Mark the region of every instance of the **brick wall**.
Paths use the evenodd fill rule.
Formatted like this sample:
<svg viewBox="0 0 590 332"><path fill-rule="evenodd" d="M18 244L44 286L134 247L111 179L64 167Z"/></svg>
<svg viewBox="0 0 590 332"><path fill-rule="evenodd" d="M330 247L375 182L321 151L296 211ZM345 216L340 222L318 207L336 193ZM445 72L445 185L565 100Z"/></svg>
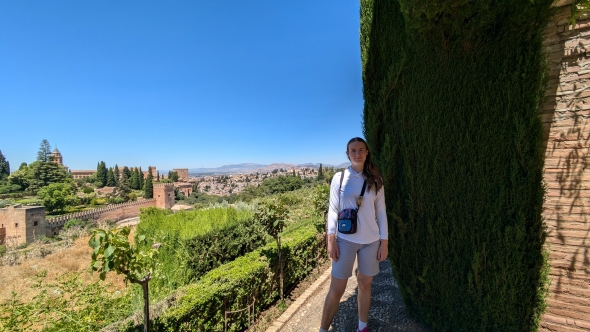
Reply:
<svg viewBox="0 0 590 332"><path fill-rule="evenodd" d="M545 44L548 57L549 74L548 88L542 116L547 142L545 156L545 172L544 177L547 187L544 216L548 229L547 245L551 252L551 285L547 309L541 324L541 331L590 331L590 167L590 94L590 20L584 19L577 20L576 29L571 29L566 22L571 12L569 6L561 7L547 28L545 36Z"/></svg>

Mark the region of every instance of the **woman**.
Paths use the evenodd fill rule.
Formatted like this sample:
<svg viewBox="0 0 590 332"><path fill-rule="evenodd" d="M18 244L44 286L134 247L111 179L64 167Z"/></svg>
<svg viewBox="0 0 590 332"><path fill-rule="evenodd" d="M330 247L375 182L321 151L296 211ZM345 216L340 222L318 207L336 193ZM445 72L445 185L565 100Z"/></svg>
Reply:
<svg viewBox="0 0 590 332"><path fill-rule="evenodd" d="M348 141L346 154L352 165L342 172L336 173L331 183L328 218L327 241L329 256L332 260L332 273L330 287L323 308L320 332L328 330L337 311L340 300L346 288L348 278L352 277L352 269L355 260L358 256L358 313L359 319L358 332L368 332L367 324L371 299L371 286L373 278L379 271L379 262L385 260L388 254L388 232L383 189L383 180L378 169L372 164L367 144L362 138L356 137ZM361 193L365 180L366 190L358 211L357 231L353 234L347 234L339 233L337 229L338 214L342 209L357 208L357 199Z"/></svg>

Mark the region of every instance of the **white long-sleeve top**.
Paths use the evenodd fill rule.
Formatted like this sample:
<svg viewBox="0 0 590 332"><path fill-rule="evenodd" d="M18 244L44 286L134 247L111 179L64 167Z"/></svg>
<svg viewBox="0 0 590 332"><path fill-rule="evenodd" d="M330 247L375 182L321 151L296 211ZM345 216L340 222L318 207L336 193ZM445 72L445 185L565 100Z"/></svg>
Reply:
<svg viewBox="0 0 590 332"><path fill-rule="evenodd" d="M365 190L363 201L358 211L357 232L354 234L346 234L338 233L337 236L344 240L360 244L365 244L374 242L381 239L388 240L388 228L384 195L382 187L377 193L374 188L371 191ZM344 170L344 177L340 189L340 180L342 172L336 173L331 182L328 218L328 234L337 234L338 204L338 196L340 196L340 210L357 207L356 198L360 195L364 179L361 172L354 171L351 166Z"/></svg>

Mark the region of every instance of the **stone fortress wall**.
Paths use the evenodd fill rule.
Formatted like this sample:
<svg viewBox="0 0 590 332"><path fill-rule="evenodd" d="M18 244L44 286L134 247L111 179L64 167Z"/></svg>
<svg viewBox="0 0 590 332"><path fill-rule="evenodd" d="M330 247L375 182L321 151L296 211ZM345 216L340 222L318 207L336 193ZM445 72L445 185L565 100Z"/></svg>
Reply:
<svg viewBox="0 0 590 332"><path fill-rule="evenodd" d="M119 221L124 219L138 216L141 207L157 206L161 208L171 208L174 204L174 184L154 184L154 198L110 205L104 207L50 218L46 218L45 209L43 206L30 206L14 205L0 209L0 244L18 245L33 242L36 237L43 236L51 237L58 233L68 220L72 219L91 220L96 222L107 220Z"/></svg>

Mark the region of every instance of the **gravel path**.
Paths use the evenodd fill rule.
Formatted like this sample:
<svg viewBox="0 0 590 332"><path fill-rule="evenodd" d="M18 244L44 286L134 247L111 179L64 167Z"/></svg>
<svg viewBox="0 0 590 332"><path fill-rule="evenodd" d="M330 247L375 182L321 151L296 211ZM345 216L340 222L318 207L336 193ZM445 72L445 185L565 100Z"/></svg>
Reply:
<svg viewBox="0 0 590 332"><path fill-rule="evenodd" d="M390 262L387 260L380 263L380 273L373 279L372 294L372 301L368 325L370 331L395 331L428 332L422 325L407 316L399 288L393 276ZM318 331L320 323L323 304L329 288L329 275L322 284L295 310L293 314L282 326L279 331L283 332ZM347 332L356 332L356 327L358 323L357 304L357 281L355 276L349 279L346 290L341 300L339 308L330 331ZM355 273L356 275L356 261L355 263Z"/></svg>

